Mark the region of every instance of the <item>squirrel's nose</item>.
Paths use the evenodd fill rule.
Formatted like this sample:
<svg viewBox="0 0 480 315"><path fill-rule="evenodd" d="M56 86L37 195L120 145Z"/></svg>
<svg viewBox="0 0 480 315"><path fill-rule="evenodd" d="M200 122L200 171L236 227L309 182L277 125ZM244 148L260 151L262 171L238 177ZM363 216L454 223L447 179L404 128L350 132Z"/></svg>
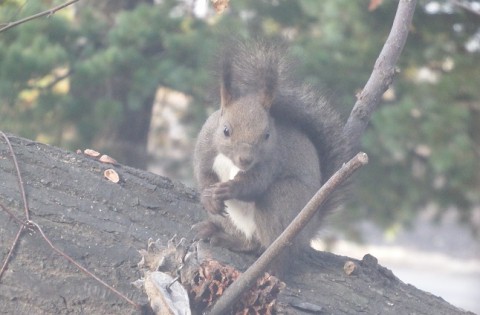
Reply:
<svg viewBox="0 0 480 315"><path fill-rule="evenodd" d="M239 163L242 170L247 170L251 165L253 161L253 157L251 156L242 156L240 157L239 158Z"/></svg>

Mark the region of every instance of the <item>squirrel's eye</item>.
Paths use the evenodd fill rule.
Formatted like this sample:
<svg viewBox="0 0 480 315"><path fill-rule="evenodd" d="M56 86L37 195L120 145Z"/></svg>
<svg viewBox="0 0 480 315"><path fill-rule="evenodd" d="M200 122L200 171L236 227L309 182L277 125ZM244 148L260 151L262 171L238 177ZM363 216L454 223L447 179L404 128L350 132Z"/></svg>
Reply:
<svg viewBox="0 0 480 315"><path fill-rule="evenodd" d="M223 132L225 136L225 137L229 137L230 135L230 131L228 127L226 126L224 126Z"/></svg>

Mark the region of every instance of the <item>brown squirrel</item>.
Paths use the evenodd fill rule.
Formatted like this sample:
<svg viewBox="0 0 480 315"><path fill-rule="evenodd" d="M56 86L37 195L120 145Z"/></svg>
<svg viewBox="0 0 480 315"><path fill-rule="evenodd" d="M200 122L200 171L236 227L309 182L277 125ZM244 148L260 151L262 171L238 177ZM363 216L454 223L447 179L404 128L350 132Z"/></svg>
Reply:
<svg viewBox="0 0 480 315"><path fill-rule="evenodd" d="M226 46L219 59L220 89L220 108L209 117L200 131L194 152L194 171L201 195L201 202L209 214L209 219L195 226L198 237L235 251L262 251L275 240L321 186L350 156L343 134L343 123L329 103L309 86L296 83L290 74L291 66L284 43L257 40L252 42L238 41ZM295 241L272 266L272 272L282 275L295 255L294 251L310 244L323 216L335 207L342 194L342 189L337 189L318 212L316 216L297 237Z"/></svg>

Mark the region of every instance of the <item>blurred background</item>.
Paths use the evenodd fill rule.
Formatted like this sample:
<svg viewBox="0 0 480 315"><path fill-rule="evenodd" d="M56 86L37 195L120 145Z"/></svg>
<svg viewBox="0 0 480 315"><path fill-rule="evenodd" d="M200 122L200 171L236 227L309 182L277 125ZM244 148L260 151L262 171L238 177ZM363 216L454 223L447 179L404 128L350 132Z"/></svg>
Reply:
<svg viewBox="0 0 480 315"><path fill-rule="evenodd" d="M206 118L219 105L212 101L218 91L210 69L222 40L234 34L247 38L257 36L286 38L291 47L291 53L298 61L299 76L327 93L346 120L355 100L355 96L364 86L390 29L398 1L304 0L232 0L224 14L217 14L208 0L81 0L75 4L46 18L37 19L0 33L0 130L70 150L89 148L109 154L122 163L161 174L193 186L191 156L196 134ZM384 94L382 106L374 115L363 141L363 149L370 156L370 162L356 177L356 183L345 209L331 216L321 231L317 247L360 259L369 252L404 281L442 297L456 306L480 313L480 1L445 0L433 1L419 1L410 34L398 66L400 71L390 89ZM53 0L2 0L0 4L0 27L8 23L48 9L64 2Z"/></svg>

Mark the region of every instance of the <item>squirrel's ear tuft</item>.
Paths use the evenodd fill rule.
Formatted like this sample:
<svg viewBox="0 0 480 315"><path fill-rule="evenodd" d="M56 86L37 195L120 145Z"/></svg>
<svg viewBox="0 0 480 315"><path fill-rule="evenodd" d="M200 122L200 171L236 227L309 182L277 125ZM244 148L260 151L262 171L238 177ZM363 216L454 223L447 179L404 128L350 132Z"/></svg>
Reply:
<svg viewBox="0 0 480 315"><path fill-rule="evenodd" d="M225 108L231 103L232 99L232 64L230 59L225 57L224 61L223 59L222 68L222 73L220 85L220 97L221 105L222 113L224 108Z"/></svg>
<svg viewBox="0 0 480 315"><path fill-rule="evenodd" d="M232 88L224 83L223 79L220 85L220 97L222 113L225 108L229 106L232 100L231 92L230 89Z"/></svg>
<svg viewBox="0 0 480 315"><path fill-rule="evenodd" d="M270 59L270 63L266 64L265 73L263 80L264 80L262 105L266 110L270 110L270 108L273 102L277 88L278 80L278 75L276 66L274 62Z"/></svg>

